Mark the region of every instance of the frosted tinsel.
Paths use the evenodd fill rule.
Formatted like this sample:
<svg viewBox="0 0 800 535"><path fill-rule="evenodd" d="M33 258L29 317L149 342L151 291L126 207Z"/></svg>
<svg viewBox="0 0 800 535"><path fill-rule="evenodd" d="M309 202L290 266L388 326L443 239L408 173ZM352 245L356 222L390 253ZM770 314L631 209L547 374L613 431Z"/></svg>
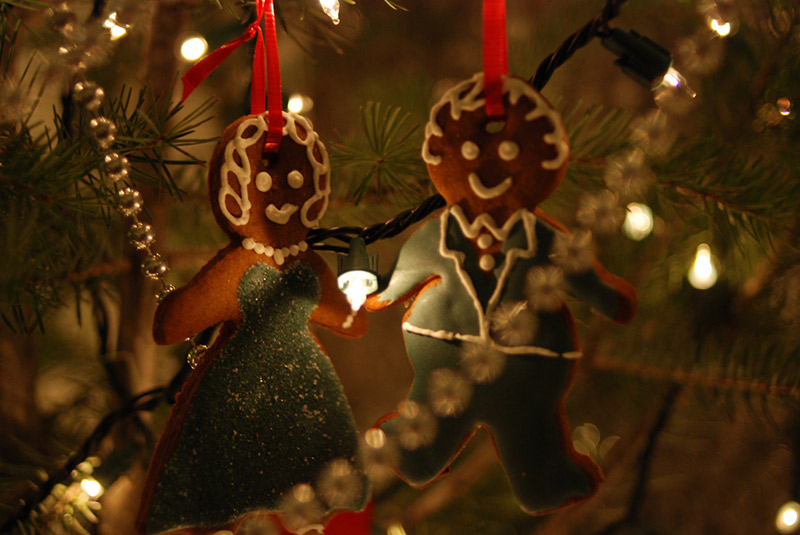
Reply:
<svg viewBox="0 0 800 535"><path fill-rule="evenodd" d="M550 256L551 260L568 274L573 274L585 272L592 267L594 256L594 244L591 233L585 229L572 234L561 233L556 235Z"/></svg>
<svg viewBox="0 0 800 535"><path fill-rule="evenodd" d="M488 383L493 381L502 374L505 368L507 358L503 352L496 348L488 344L470 343L465 343L460 353L460 365L466 376L476 383Z"/></svg>
<svg viewBox="0 0 800 535"><path fill-rule="evenodd" d="M538 326L538 318L528 310L526 302L507 302L500 305L489 317L491 335L493 340L504 346L514 346L529 345L535 337Z"/></svg>
<svg viewBox="0 0 800 535"><path fill-rule="evenodd" d="M529 305L533 310L549 312L554 312L558 310L562 307L566 294L566 289L563 270L556 266L546 266L542 267L535 267L530 270L527 275L526 286L526 293Z"/></svg>
<svg viewBox="0 0 800 535"><path fill-rule="evenodd" d="M431 373L428 380L428 398L432 411L438 416L442 417L457 416L465 410L472 396L472 384L460 373L455 370L447 368L440 368Z"/></svg>
<svg viewBox="0 0 800 535"><path fill-rule="evenodd" d="M397 420L397 440L401 447L408 450L414 450L432 443L436 435L437 429L437 419L428 408L412 401L406 401L401 408L399 416Z"/></svg>
<svg viewBox="0 0 800 535"><path fill-rule="evenodd" d="M577 222L582 226L592 230L596 235L609 235L618 231L625 218L625 210L620 206L618 194L606 189L591 194L583 196L579 202L575 217Z"/></svg>

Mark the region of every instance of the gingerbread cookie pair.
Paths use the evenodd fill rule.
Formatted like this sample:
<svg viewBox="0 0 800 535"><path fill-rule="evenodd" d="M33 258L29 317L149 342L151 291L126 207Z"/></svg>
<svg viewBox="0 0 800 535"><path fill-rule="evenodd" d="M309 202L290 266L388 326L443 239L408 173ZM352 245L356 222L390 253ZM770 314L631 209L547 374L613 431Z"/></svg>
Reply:
<svg viewBox="0 0 800 535"><path fill-rule="evenodd" d="M568 143L559 114L527 82L510 76L503 79L506 115L501 123L489 121L484 111L483 80L480 74L450 89L432 110L422 154L434 184L448 206L419 229L402 248L396 263L382 278L381 292L369 299L366 306L373 311L411 300L402 328L415 379L402 409L385 417L380 427L402 447L396 472L413 486L425 486L443 474L479 426L488 429L521 507L534 514L553 510L591 495L602 477L597 465L573 449L563 403L581 354L572 317L562 297L568 292L620 323L631 321L636 307L635 291L628 283L606 272L592 256L570 257L570 238L562 226L536 208L562 181L568 161ZM212 325L222 324L219 337L184 386L153 459L139 519L142 532L210 532L234 528L254 514L269 513L303 511L303 522L289 528L297 531L320 526L337 511L362 509L368 493L356 454L358 442L351 412L330 362L308 328L309 321L345 336L359 336L367 327L363 311L354 317L325 262L309 249L304 237L324 214L330 189L328 156L308 120L287 112L279 152L264 156L265 115L245 116L227 128L209 163L209 187L212 210L231 241L186 286L168 295L157 309L154 333L157 343L176 343Z"/></svg>

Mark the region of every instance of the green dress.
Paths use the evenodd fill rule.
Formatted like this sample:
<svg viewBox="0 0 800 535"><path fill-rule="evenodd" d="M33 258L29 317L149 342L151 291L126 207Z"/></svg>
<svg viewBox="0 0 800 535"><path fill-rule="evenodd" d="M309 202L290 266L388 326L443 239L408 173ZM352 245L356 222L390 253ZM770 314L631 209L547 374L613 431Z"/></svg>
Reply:
<svg viewBox="0 0 800 535"><path fill-rule="evenodd" d="M192 400L185 400L190 406L173 451L166 462L146 521L146 532L155 533L193 526L212 527L226 525L251 512L277 511L281 497L297 483L315 483L329 461L344 458L356 465L358 442L352 413L332 365L308 330L308 318L320 298L321 286L313 267L302 261L297 261L281 271L262 263L254 264L241 279L238 290L242 321L238 329L209 367ZM366 487L364 483L361 497L351 508L360 509L366 501Z"/></svg>

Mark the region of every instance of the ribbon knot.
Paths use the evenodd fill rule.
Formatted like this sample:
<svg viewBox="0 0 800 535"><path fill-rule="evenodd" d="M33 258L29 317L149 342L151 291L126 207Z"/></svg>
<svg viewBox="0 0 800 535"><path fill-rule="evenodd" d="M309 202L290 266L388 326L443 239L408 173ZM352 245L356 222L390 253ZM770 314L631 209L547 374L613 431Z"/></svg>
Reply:
<svg viewBox="0 0 800 535"><path fill-rule="evenodd" d="M264 148L265 152L276 152L281 141L283 127L281 82L273 0L256 0L256 19L248 25L243 35L221 46L191 67L182 78L183 89L182 102L194 91L205 78L219 66L243 43L257 36L252 69L251 96L251 114L263 114L268 106L268 126L266 143ZM262 32L262 20L265 27Z"/></svg>

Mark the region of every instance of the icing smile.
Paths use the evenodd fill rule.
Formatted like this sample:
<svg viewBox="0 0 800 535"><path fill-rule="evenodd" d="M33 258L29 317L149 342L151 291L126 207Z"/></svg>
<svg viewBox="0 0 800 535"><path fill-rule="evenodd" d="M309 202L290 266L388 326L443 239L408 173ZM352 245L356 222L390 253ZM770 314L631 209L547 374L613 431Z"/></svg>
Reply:
<svg viewBox="0 0 800 535"><path fill-rule="evenodd" d="M508 177L498 184L496 186L490 187L485 186L478 175L473 172L468 175L469 184L473 192L479 197L483 199L490 199L501 195L507 191L511 186L513 182L512 177Z"/></svg>
<svg viewBox="0 0 800 535"><path fill-rule="evenodd" d="M279 209L273 204L268 205L265 211L267 218L272 221L279 224L285 224L293 213L298 210L298 206L293 204L286 203Z"/></svg>

